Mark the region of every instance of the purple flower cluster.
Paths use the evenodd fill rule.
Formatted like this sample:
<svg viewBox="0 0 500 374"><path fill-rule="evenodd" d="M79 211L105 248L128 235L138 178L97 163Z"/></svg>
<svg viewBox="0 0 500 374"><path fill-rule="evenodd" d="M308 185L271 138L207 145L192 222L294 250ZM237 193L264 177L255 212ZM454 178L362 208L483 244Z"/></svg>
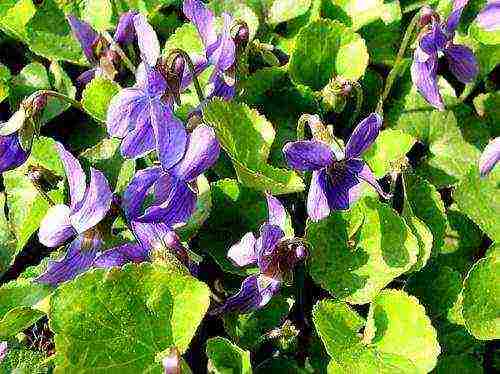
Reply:
<svg viewBox="0 0 500 374"><path fill-rule="evenodd" d="M41 222L38 234L40 243L52 249L68 244L65 254L59 260L49 262L46 270L36 281L54 286L71 279L92 267L104 268L153 260L167 251L188 267L194 275L199 270L175 230L179 226L187 223L195 211L198 196L197 179L216 163L221 151L214 129L202 123L190 129L174 114L182 93L196 80L197 75L212 67L207 97L199 103L201 107L214 96L228 101L236 96L236 63L239 46L248 41L248 28L239 28L234 37L230 34L234 19L224 12L221 30L217 30L215 16L200 0L184 0L183 12L196 28L205 51L191 61L187 55L177 52L166 58L162 56L158 37L144 15L131 10L121 16L112 41L97 33L90 25L70 15L68 21L92 68L77 79L85 84L98 74L109 77L119 57L115 47L137 43L141 62L135 73L135 85L122 90L112 99L107 112L106 125L109 136L121 139L120 151L125 158L136 159L150 155L151 166L136 172L121 197L113 193L103 173L91 167L89 179L78 160L58 142L56 148L64 167L70 195L69 204L52 205ZM389 198L361 156L376 141L382 126L382 115L372 112L356 126L343 150L324 137L316 136L312 126L313 139L290 142L284 146L283 152L288 165L299 172L312 172L307 201L307 212L310 219L316 221L324 219L333 211L349 209L360 197L365 186L369 185L383 198ZM236 312L243 313L263 307L290 280L297 265L307 257L308 249L303 240L290 234L290 220L284 207L278 199L266 193L268 219L260 228L259 235L250 232L228 250L228 256L237 267L257 266L258 272L245 278L239 291L214 310L214 314ZM471 50L466 46L454 44L453 38L467 0L455 0L451 14L443 23L432 9L426 9L421 19L425 27L418 41L411 70L412 78L418 90L428 102L440 110L445 108L437 83L437 66L440 53L447 58L450 69L462 83L470 83L478 73L478 64ZM0 126L0 173L25 163L30 151L23 148L19 137L25 118L17 119ZM111 221L121 213L134 237L133 241L105 249ZM500 159L500 141L497 137L486 148L478 163L481 176L486 176ZM478 16L477 23L486 30L497 30L498 2L492 0ZM164 360L165 370L179 366L178 353L174 352ZM44 106L32 101L29 115L21 108L18 115L33 116ZM0 361L5 346L0 345Z"/></svg>
<svg viewBox="0 0 500 374"><path fill-rule="evenodd" d="M479 70L477 61L471 49L463 45L455 44L453 41L455 32L458 26L462 12L469 0L454 0L453 9L449 16L444 22L440 22L439 15L435 13L432 9L428 8L424 12L422 19L427 29L420 37L417 48L415 49L413 61L411 68L411 74L413 82L422 96L432 105L439 110L444 110L444 103L441 95L439 91L437 74L438 68L438 59L440 54L444 54L446 58L451 71L459 81L465 84L473 81L477 75Z"/></svg>

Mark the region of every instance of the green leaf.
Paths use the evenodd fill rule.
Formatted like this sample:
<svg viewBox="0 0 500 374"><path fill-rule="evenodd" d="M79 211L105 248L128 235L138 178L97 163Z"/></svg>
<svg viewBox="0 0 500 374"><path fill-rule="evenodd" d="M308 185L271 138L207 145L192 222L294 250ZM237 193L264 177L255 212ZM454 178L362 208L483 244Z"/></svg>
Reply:
<svg viewBox="0 0 500 374"><path fill-rule="evenodd" d="M441 249L444 244L445 233L447 226L447 221L444 204L439 193L434 186L425 180L413 174L405 174L405 187L408 201L415 216L424 222L432 232L433 242L432 251L437 254Z"/></svg>
<svg viewBox="0 0 500 374"><path fill-rule="evenodd" d="M83 56L81 47L77 41L73 36L69 25L62 10L58 7L54 0L44 0L42 4L36 9L36 12L26 25L26 42L31 50L35 53L50 60L63 60L78 64L85 64L85 60Z"/></svg>
<svg viewBox="0 0 500 374"><path fill-rule="evenodd" d="M401 11L398 4L390 1L378 0L367 1L365 0L332 0L330 6L326 9L328 18L337 19L353 29L355 31L366 25L370 24L377 20L381 20L386 24L388 24L395 19L401 19Z"/></svg>
<svg viewBox="0 0 500 374"><path fill-rule="evenodd" d="M370 167L377 178L381 178L382 177L395 168L398 163L410 150L416 141L412 136L401 131L388 129L380 133L376 140L366 152L363 157Z"/></svg>
<svg viewBox="0 0 500 374"><path fill-rule="evenodd" d="M26 26L30 20L36 13L36 9L32 1L33 0L0 0L0 29L9 35L21 40L25 40L27 37L27 33Z"/></svg>
<svg viewBox="0 0 500 374"><path fill-rule="evenodd" d="M313 309L313 321L319 335L332 359L328 367L328 373L358 373L362 374L377 373L387 374L392 373L418 373L414 364L407 358L379 351L368 345L369 341L364 342L359 334L359 330L364 326L364 319L344 303L324 300L317 303Z"/></svg>
<svg viewBox="0 0 500 374"><path fill-rule="evenodd" d="M111 100L120 90L120 86L116 83L108 79L100 77L96 77L88 84L82 93L82 98L81 102L83 107L92 117L101 122L105 122L108 107Z"/></svg>
<svg viewBox="0 0 500 374"><path fill-rule="evenodd" d="M420 270L425 267L431 255L433 244L433 236L431 231L429 228L422 220L415 216L411 208L406 201L402 216L404 218L405 222L417 240L419 249L419 251L416 262L408 272L416 272Z"/></svg>
<svg viewBox="0 0 500 374"><path fill-rule="evenodd" d="M369 302L383 288L395 278L409 270L416 262L419 249L417 240L402 218L395 213L392 209L372 198L365 198L360 201L349 211L332 213L329 218L316 222L308 222L306 229L306 239L311 246L310 257L308 262L310 274L315 281L337 298L356 304L363 304Z"/></svg>
<svg viewBox="0 0 500 374"><path fill-rule="evenodd" d="M6 339L17 334L34 323L46 314L37 309L37 304L50 295L51 287L37 283L29 279L20 279L4 284L0 289L0 339Z"/></svg>
<svg viewBox="0 0 500 374"><path fill-rule="evenodd" d="M102 171L105 175L112 188L116 191L121 191L132 178L135 172L135 161L133 160L123 158L120 152L121 139L104 139L95 146L84 151L80 156L83 160L88 162L92 166L97 169ZM120 177L121 179L120 184L118 184Z"/></svg>
<svg viewBox="0 0 500 374"><path fill-rule="evenodd" d="M311 4L311 0L272 0L266 9L267 11L266 16L266 20L268 24L273 25L288 21L304 14L308 11Z"/></svg>
<svg viewBox="0 0 500 374"><path fill-rule="evenodd" d="M359 31L360 35L366 40L367 47L370 54L370 62L373 64L378 64L393 65L400 46L401 36L401 20L402 18L401 9L398 1L385 1L383 5L377 11L371 10L375 14L379 13L379 18L362 27ZM362 2L358 0L358 4Z"/></svg>
<svg viewBox="0 0 500 374"><path fill-rule="evenodd" d="M458 186L453 195L454 200L456 201L461 211L464 213L473 221L494 241L500 241L500 217L496 214L492 214L492 212L498 212L500 208L499 185L500 187L500 171L498 168L493 170L486 178L480 178L478 168L475 164Z"/></svg>
<svg viewBox="0 0 500 374"><path fill-rule="evenodd" d="M13 233L10 225L5 215L5 207L6 197L4 193L0 193L0 276L4 274L9 268L13 262L18 252L15 237Z"/></svg>
<svg viewBox="0 0 500 374"><path fill-rule="evenodd" d="M425 311L416 298L408 295L402 291L394 290L384 290L375 298L371 304L364 333L365 341L371 341L371 346L382 352L402 356L411 360L420 373L429 373L436 364L440 349L437 339L437 335Z"/></svg>
<svg viewBox="0 0 500 374"><path fill-rule="evenodd" d="M417 297L433 319L447 314L449 310L453 307L462 289L462 278L460 273L446 266L438 266L429 264L424 270L413 275L408 281L405 287L405 291Z"/></svg>
<svg viewBox="0 0 500 374"><path fill-rule="evenodd" d="M491 136L495 137L500 135L500 130L496 125L500 117L500 90L495 92L491 92L484 94L480 94L475 97L473 101L477 114L482 118L484 118L488 124L488 126L491 131Z"/></svg>
<svg viewBox="0 0 500 374"><path fill-rule="evenodd" d="M9 342L7 355L4 360L0 362L0 372L5 373L17 373L21 374L28 373L47 374L51 372L46 361L46 353L33 347L28 348L26 344L14 342L14 340L10 340Z"/></svg>
<svg viewBox="0 0 500 374"><path fill-rule="evenodd" d="M101 31L105 31L112 27L113 6L110 0L88 0L83 3L84 7L82 11L83 20L87 22L93 26L96 30Z"/></svg>
<svg viewBox="0 0 500 374"><path fill-rule="evenodd" d="M293 171L274 167L267 163L270 150L275 137L275 132L272 125L266 119L255 110L250 109L247 105L219 100L212 100L203 110L204 120L215 129L222 146L233 162L239 181L245 186L264 191L269 191L274 194L281 194L302 191L305 187L299 175Z"/></svg>
<svg viewBox="0 0 500 374"><path fill-rule="evenodd" d="M49 315L51 328L55 334L57 372L78 372L99 370L129 372L162 372L159 354L168 348L174 346L178 348L181 354L186 350L209 305L209 290L206 285L172 266L155 263L144 263L139 265L133 264L126 265L122 269L114 268L108 271L101 269L91 271L58 288L52 298Z"/></svg>
<svg viewBox="0 0 500 374"><path fill-rule="evenodd" d="M484 234L477 225L464 214L458 210L457 205L453 205L447 209L447 215L448 225L446 230L444 246L441 249L436 260L442 266L448 266L454 269L464 276L473 264L481 255L483 239Z"/></svg>
<svg viewBox="0 0 500 374"><path fill-rule="evenodd" d="M290 58L289 69L292 80L296 83L307 85L315 90L321 90L335 75L351 80L357 80L363 76L368 63L368 53L364 40L357 34L339 22L327 20L317 20L304 27L297 36L295 48Z"/></svg>
<svg viewBox="0 0 500 374"><path fill-rule="evenodd" d="M251 374L252 372L250 360L250 352L243 350L235 345L230 341L221 337L209 338L206 344L206 352L209 360L208 365L208 369L209 373L222 374L230 373L239 374Z"/></svg>
<svg viewBox="0 0 500 374"><path fill-rule="evenodd" d="M484 258L480 260L473 266L464 282L463 295L463 315L466 327L471 334L478 339L483 340L491 340L500 338L500 284L498 281L498 275L500 272L500 248L497 246Z"/></svg>
<svg viewBox="0 0 500 374"><path fill-rule="evenodd" d="M49 138L40 137L34 141L31 154L27 161L20 167L14 170L3 173L9 213L9 220L12 226L17 239L17 251L21 250L28 241L33 233L37 230L42 219L49 208L48 202L43 199L27 177L26 174L30 166L41 166L49 170L56 175L61 177L61 180L56 187L58 188L47 193L55 203L62 203L64 196L64 185L63 181L64 173L63 167L55 148L55 141Z"/></svg>
<svg viewBox="0 0 500 374"><path fill-rule="evenodd" d="M9 95L10 88L10 84L9 82L11 78L11 74L8 68L4 65L0 63L0 103L4 101Z"/></svg>
<svg viewBox="0 0 500 374"><path fill-rule="evenodd" d="M162 54L167 54L175 49L182 49L189 54L192 59L196 56L204 55L204 47L202 42L198 34L196 27L190 23L186 23L180 27L175 30L174 34L171 35L166 42L163 51L165 52Z"/></svg>
<svg viewBox="0 0 500 374"><path fill-rule="evenodd" d="M233 179L223 179L211 184L212 204L212 211L205 225L201 227L200 231L198 235L199 241L199 248L211 255L218 264L224 271L231 272L238 274L246 274L243 270L235 267L227 257L227 252L232 245L237 243L241 239L244 234L250 231L257 232L260 226L267 218L267 206L263 194L257 192L243 186Z"/></svg>
<svg viewBox="0 0 500 374"><path fill-rule="evenodd" d="M272 298L270 302L264 307L258 310L243 314L229 314L224 317L224 327L229 336L241 347L248 350L254 351L265 341L264 336L270 332L275 328L278 328L290 311L293 302L279 295Z"/></svg>

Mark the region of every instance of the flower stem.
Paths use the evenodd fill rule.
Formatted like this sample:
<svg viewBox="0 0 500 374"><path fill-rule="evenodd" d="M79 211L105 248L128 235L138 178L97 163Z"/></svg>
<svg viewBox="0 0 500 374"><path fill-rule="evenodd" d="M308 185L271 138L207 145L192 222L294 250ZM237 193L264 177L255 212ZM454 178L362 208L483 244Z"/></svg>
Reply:
<svg viewBox="0 0 500 374"><path fill-rule="evenodd" d="M134 74L135 74L136 70L136 68L124 52L120 46L119 46L108 32L102 32L102 34L106 40L110 43L111 49L116 52L124 63L127 68Z"/></svg>
<svg viewBox="0 0 500 374"><path fill-rule="evenodd" d="M170 53L177 53L181 55L184 59L187 64L189 69L192 76L192 78L197 94L200 103L204 101L205 100L204 95L196 75L196 73L194 65L189 55L184 50L180 49L175 49Z"/></svg>
<svg viewBox="0 0 500 374"><path fill-rule="evenodd" d="M355 122L359 115L360 115L363 102L363 91L361 85L357 82L353 82L353 86L356 94L356 105L354 113L350 121L350 125L351 129L354 126Z"/></svg>
<svg viewBox="0 0 500 374"><path fill-rule="evenodd" d="M420 11L418 11L413 17L405 32L400 48L398 52L393 66L387 77L386 82L383 93L379 100L376 110L376 112L382 115L383 113L383 106L384 102L388 96L391 88L396 78L396 76L399 71L400 65L401 63L412 36L415 28L420 18Z"/></svg>

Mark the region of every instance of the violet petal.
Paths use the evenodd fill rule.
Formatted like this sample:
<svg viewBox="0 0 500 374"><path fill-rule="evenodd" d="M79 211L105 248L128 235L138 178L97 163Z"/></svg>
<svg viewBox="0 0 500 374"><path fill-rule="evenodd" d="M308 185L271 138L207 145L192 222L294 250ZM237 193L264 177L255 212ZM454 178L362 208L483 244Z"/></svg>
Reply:
<svg viewBox="0 0 500 374"><path fill-rule="evenodd" d="M186 145L188 141L187 137L187 133L182 122L176 118L169 108L158 101L150 102L150 110L151 122L154 132L157 150L162 167L166 170L170 169L182 159L186 150Z"/></svg>
<svg viewBox="0 0 500 374"><path fill-rule="evenodd" d="M138 41L138 45L141 53L141 58L150 66L155 66L161 52L160 49L160 45L156 34L154 30L147 20L145 16L141 14L138 14L133 17L134 26L136 31Z"/></svg>
<svg viewBox="0 0 500 374"><path fill-rule="evenodd" d="M266 305L275 294L279 291L281 284L278 280L261 275L253 275L244 279L244 280L238 293L228 298L224 304L215 310L212 314L218 314L235 312L240 313L246 313L261 308Z"/></svg>
<svg viewBox="0 0 500 374"><path fill-rule="evenodd" d="M204 125L200 125L193 130L189 137L188 144L186 148L186 152L182 160L171 170L172 174L185 181L190 181L195 179L209 168L214 165L218 158L220 153L220 147L214 131L211 127Z"/></svg>
<svg viewBox="0 0 500 374"><path fill-rule="evenodd" d="M19 141L17 132L7 136L0 136L0 173L17 168L24 163L27 159L29 155L26 151L23 150Z"/></svg>
<svg viewBox="0 0 500 374"><path fill-rule="evenodd" d="M494 1L489 1L487 5L481 10L476 19L476 21L481 28L487 31L495 31L500 30L500 1L496 0L492 0Z"/></svg>
<svg viewBox="0 0 500 374"><path fill-rule="evenodd" d="M463 45L452 45L447 47L444 52L449 64L450 70L456 77L459 81L465 84L472 82L475 79L479 72L479 66L473 51L469 48Z"/></svg>
<svg viewBox="0 0 500 374"><path fill-rule="evenodd" d="M123 45L129 44L133 42L136 38L136 33L133 20L134 16L139 13L136 11L127 11L120 16L113 38L116 43Z"/></svg>
<svg viewBox="0 0 500 374"><path fill-rule="evenodd" d="M232 246L229 250L227 256L233 261L236 266L242 267L247 266L253 264L257 261L255 250L255 246L256 240L252 232L249 232L244 235L240 241Z"/></svg>
<svg viewBox="0 0 500 374"><path fill-rule="evenodd" d="M330 214L330 208L328 203L327 190L329 183L328 179L328 175L324 169L313 171L307 200L307 210L309 218L314 221L318 221L326 217Z"/></svg>
<svg viewBox="0 0 500 374"><path fill-rule="evenodd" d="M317 170L329 166L336 159L332 151L328 145L322 142L313 140L300 140L302 141L288 142L283 148L283 152L288 165L293 168L300 171L310 171Z"/></svg>
<svg viewBox="0 0 500 374"><path fill-rule="evenodd" d="M38 237L41 244L51 248L59 246L71 237L77 234L71 223L70 217L71 209L67 206L62 204L58 204L49 208L49 209L40 223Z"/></svg>
<svg viewBox="0 0 500 374"><path fill-rule="evenodd" d="M132 220L136 218L140 215L142 205L149 190L162 174L162 169L159 167L153 167L141 170L136 173L124 192L123 196L122 205L128 219Z"/></svg>
<svg viewBox="0 0 500 374"><path fill-rule="evenodd" d="M79 235L69 246L66 253L63 258L57 261L49 261L46 271L35 280L38 282L55 286L61 283L72 279L77 275L85 271L91 267L96 256L102 244L101 239L95 235L91 238L86 238L85 235Z"/></svg>
<svg viewBox="0 0 500 374"><path fill-rule="evenodd" d="M98 224L107 214L110 208L113 195L106 178L103 173L91 167L91 173L90 184L81 203L78 208L78 210L73 212L70 217L73 226L78 233L83 233Z"/></svg>
<svg viewBox="0 0 500 374"><path fill-rule="evenodd" d="M83 199L85 194L86 188L86 177L84 172L79 162L71 153L67 151L61 143L57 142L56 147L60 158L63 164L68 183L71 203L70 206L73 211Z"/></svg>
<svg viewBox="0 0 500 374"><path fill-rule="evenodd" d="M371 113L368 117L361 121L353 131L346 146L345 154L347 159L359 157L363 152L371 146L376 139L380 131L382 124L382 119L380 115L376 113Z"/></svg>
<svg viewBox="0 0 500 374"><path fill-rule="evenodd" d="M88 61L93 64L97 63L93 48L99 37L99 35L89 24L85 22L80 20L72 15L68 15L67 18L69 24L72 30L73 34L78 41L81 46L84 53Z"/></svg>
<svg viewBox="0 0 500 374"><path fill-rule="evenodd" d="M270 194L266 192L266 198L268 210L268 224L279 226L284 232L286 228L287 218L286 210L278 199Z"/></svg>
<svg viewBox="0 0 500 374"><path fill-rule="evenodd" d="M439 90L437 79L437 56L429 56L428 60L424 62L417 61L417 57L419 53L418 47L414 54L414 59L411 68L411 72L412 80L418 91L428 103L432 105L439 110L444 111L444 103Z"/></svg>

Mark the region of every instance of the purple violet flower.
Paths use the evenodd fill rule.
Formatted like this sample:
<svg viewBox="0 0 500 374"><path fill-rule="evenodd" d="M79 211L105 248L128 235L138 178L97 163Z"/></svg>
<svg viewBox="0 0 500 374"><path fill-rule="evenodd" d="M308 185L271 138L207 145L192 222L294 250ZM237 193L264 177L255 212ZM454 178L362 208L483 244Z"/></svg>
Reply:
<svg viewBox="0 0 500 374"><path fill-rule="evenodd" d="M154 67L160 55L160 46L156 34L143 15L135 15L133 20L137 34L141 56L144 62L138 69L136 86L121 90L111 101L107 115L107 127L109 135L113 137L122 138L121 151L122 155L127 158L137 158L142 157L156 148L162 165L166 169L173 167L183 157L187 139L186 131L182 123L173 114L174 99L172 95L164 95L169 86L161 73Z"/></svg>
<svg viewBox="0 0 500 374"><path fill-rule="evenodd" d="M495 139L491 140L484 150L479 160L479 168L480 174L483 178L490 173L493 169L500 159L500 137L496 137Z"/></svg>
<svg viewBox="0 0 500 374"><path fill-rule="evenodd" d="M495 31L500 30L500 0L490 0L477 16L476 21L481 28L487 31Z"/></svg>
<svg viewBox="0 0 500 374"><path fill-rule="evenodd" d="M94 259L102 244L101 234L97 226L102 221L109 211L112 200L112 193L105 176L98 170L91 168L90 184L86 186L86 178L80 163L58 142L56 147L64 166L68 182L70 195L70 206L58 204L50 208L41 222L38 235L40 243L48 247L57 247L74 238L70 244L65 255L60 261L50 261L44 274L37 278L39 282L49 284L54 286L71 279L91 266Z"/></svg>
<svg viewBox="0 0 500 374"><path fill-rule="evenodd" d="M14 133L6 136L0 136L0 173L17 168L21 165L28 159L29 153L22 149L17 132Z"/></svg>
<svg viewBox="0 0 500 374"><path fill-rule="evenodd" d="M178 162L165 167L165 162L160 166L147 168L136 173L125 192L123 199L129 215L137 221L145 223L166 223L171 226L186 222L195 209L197 196L195 181L197 177L203 173L217 161L220 151L220 147L213 129L205 125L200 125L189 134L187 143ZM142 205L150 189L154 191L154 202L142 214L141 210Z"/></svg>
<svg viewBox="0 0 500 374"><path fill-rule="evenodd" d="M102 74L102 69L100 65L100 59L104 56L110 59L110 63L115 62L116 56L105 39L87 23L78 19L72 15L68 15L67 18L69 24L75 37L78 41L88 61L93 67L80 75L77 79L80 85L84 86L92 80L96 76ZM128 11L120 16L113 38L114 42L122 46L135 42L136 34L133 22L133 17L139 13L136 11Z"/></svg>
<svg viewBox="0 0 500 374"><path fill-rule="evenodd" d="M213 314L236 312L244 313L264 307L279 290L282 284L290 278L291 274L297 263L305 259L307 255L306 248L300 239L286 237L286 212L280 201L270 194L266 194L268 209L268 221L261 226L259 239L250 232L244 235L240 242L232 246L228 252L228 256L236 266L242 267L255 264L259 267L259 274L249 276L245 278L238 293L228 298L224 304L215 310Z"/></svg>
<svg viewBox="0 0 500 374"><path fill-rule="evenodd" d="M331 210L346 210L359 198L362 182L368 182L384 199L389 196L384 192L370 169L360 157L365 150L369 148L378 136L382 123L382 118L377 114L373 113L361 122L354 130L346 146L344 158L337 159L330 146L322 141L314 140L306 140L287 143L282 150L289 166L300 171L312 171L312 176L307 203L308 216L315 221L320 220L328 216Z"/></svg>
<svg viewBox="0 0 500 374"><path fill-rule="evenodd" d="M438 58L440 53L443 53L447 60L451 71L457 78L461 82L465 84L472 82L478 74L479 70L477 61L471 49L463 45L458 45L453 43L454 34L459 22L463 10L469 0L455 0L453 6L452 12L445 22L440 22L436 13L431 19L428 31L420 38L418 46L414 52L414 57L411 69L411 74L413 82L422 96L433 106L439 110L444 110L444 103L439 90L437 79Z"/></svg>
<svg viewBox="0 0 500 374"><path fill-rule="evenodd" d="M205 56L197 64L197 71L202 70L210 66L214 67L213 73L209 79L209 83L213 86L207 98L216 97L220 97L229 100L233 98L235 94L235 79L234 74L236 47L235 43L231 36L230 28L232 23L232 17L226 13L221 14L224 22L221 34L216 34L215 22L215 18L213 14L201 1L195 0L184 0L183 7L184 14L194 25L197 29L205 50Z"/></svg>

